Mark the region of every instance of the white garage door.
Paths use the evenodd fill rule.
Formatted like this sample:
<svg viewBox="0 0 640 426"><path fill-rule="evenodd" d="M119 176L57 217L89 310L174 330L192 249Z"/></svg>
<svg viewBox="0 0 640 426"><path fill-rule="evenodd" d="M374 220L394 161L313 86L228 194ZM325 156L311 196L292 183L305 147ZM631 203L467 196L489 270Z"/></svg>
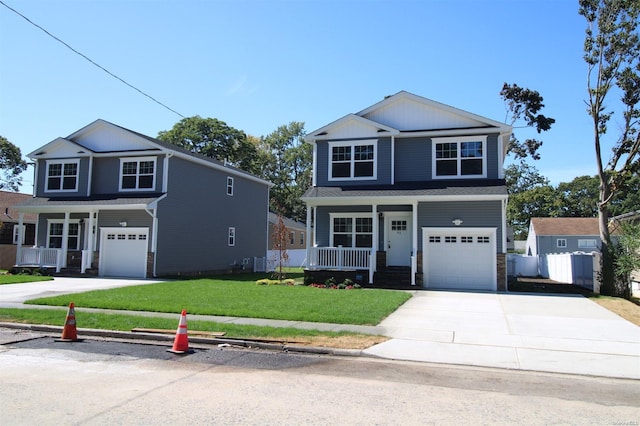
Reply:
<svg viewBox="0 0 640 426"><path fill-rule="evenodd" d="M423 267L424 286L430 288L481 290L496 290L496 228L423 228Z"/></svg>
<svg viewBox="0 0 640 426"><path fill-rule="evenodd" d="M148 240L148 228L100 228L101 235L100 240L99 271L99 276L108 276L146 278L147 262Z"/></svg>

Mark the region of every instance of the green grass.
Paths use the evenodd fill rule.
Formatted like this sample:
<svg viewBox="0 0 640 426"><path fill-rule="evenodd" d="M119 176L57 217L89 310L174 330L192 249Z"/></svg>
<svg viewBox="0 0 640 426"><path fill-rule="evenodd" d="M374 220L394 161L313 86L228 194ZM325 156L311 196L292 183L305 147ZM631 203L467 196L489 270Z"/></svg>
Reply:
<svg viewBox="0 0 640 426"><path fill-rule="evenodd" d="M28 275L18 275L0 274L0 285L7 284L11 284L31 282L42 281L48 281L54 279L50 276Z"/></svg>
<svg viewBox="0 0 640 426"><path fill-rule="evenodd" d="M340 332L322 332L315 330L305 330L301 329L229 324L203 321L194 321L188 320L188 328L192 330L226 332L225 337L242 338L294 339L298 337L306 337L323 336L332 337L354 335L356 333ZM136 328L176 329L179 317L175 319L152 317L146 317L135 315L109 314L86 312L76 309L76 322L79 328L126 331ZM8 308L0 310L0 321L8 321L22 323L56 325L63 326L66 318L66 309L14 309Z"/></svg>
<svg viewBox="0 0 640 426"><path fill-rule="evenodd" d="M190 314L245 317L345 324L376 325L411 297L407 292L380 290L332 290L301 286L261 286L255 284L255 280L266 277L262 274L243 274L222 276L203 279L183 280L66 295L31 300L26 303L40 305L66 306L71 302L80 307L140 311L180 313L183 308Z"/></svg>

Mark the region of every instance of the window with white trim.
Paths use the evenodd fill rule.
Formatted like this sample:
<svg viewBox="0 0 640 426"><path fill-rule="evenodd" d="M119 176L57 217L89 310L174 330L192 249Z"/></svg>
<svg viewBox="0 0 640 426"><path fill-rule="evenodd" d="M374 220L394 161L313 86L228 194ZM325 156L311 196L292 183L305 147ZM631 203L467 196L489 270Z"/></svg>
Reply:
<svg viewBox="0 0 640 426"><path fill-rule="evenodd" d="M18 244L19 239L21 240L20 244L24 244L25 242L26 225L22 225L22 227L21 228L19 224L14 224L13 229L13 244Z"/></svg>
<svg viewBox="0 0 640 426"><path fill-rule="evenodd" d="M373 221L370 214L331 214L331 246L336 247L340 246L347 247L351 247L368 248L372 247L373 227Z"/></svg>
<svg viewBox="0 0 640 426"><path fill-rule="evenodd" d="M48 248L62 248L63 232L64 220L48 220L47 245ZM68 250L79 250L80 238L80 229L79 220L69 222L67 245Z"/></svg>
<svg viewBox="0 0 640 426"><path fill-rule="evenodd" d="M567 240L563 238L559 238L558 240L557 238L557 247L560 248L566 248L567 246Z"/></svg>
<svg viewBox="0 0 640 426"><path fill-rule="evenodd" d="M433 179L486 177L486 163L487 159L486 150L486 136L475 136L471 137L459 137L433 138L432 143L432 175Z"/></svg>
<svg viewBox="0 0 640 426"><path fill-rule="evenodd" d="M371 180L376 178L376 170L377 140L351 141L329 142L329 162L328 180L344 180L348 179L359 180Z"/></svg>
<svg viewBox="0 0 640 426"><path fill-rule="evenodd" d="M596 249L597 247L597 243L595 239L579 239L578 242L578 248L581 249Z"/></svg>
<svg viewBox="0 0 640 426"><path fill-rule="evenodd" d="M154 191L155 185L156 157L140 157L136 158L120 158L120 191Z"/></svg>
<svg viewBox="0 0 640 426"><path fill-rule="evenodd" d="M295 231L290 231L289 240L290 245L294 245L295 243Z"/></svg>
<svg viewBox="0 0 640 426"><path fill-rule="evenodd" d="M227 195L232 196L233 196L234 190L234 178L232 177L227 177Z"/></svg>
<svg viewBox="0 0 640 426"><path fill-rule="evenodd" d="M74 160L48 160L46 163L46 181L45 192L70 192L77 191L78 187L78 175L80 159Z"/></svg>
<svg viewBox="0 0 640 426"><path fill-rule="evenodd" d="M235 227L229 227L228 230L228 246L235 246L236 238L236 232Z"/></svg>

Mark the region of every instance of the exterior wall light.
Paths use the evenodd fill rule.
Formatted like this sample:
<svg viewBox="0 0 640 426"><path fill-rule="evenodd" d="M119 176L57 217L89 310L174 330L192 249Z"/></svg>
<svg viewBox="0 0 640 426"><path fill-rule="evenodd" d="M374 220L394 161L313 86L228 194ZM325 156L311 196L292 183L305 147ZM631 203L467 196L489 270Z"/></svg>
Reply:
<svg viewBox="0 0 640 426"><path fill-rule="evenodd" d="M456 226L460 226L463 222L463 220L458 218L457 218L453 220L452 219L452 223Z"/></svg>

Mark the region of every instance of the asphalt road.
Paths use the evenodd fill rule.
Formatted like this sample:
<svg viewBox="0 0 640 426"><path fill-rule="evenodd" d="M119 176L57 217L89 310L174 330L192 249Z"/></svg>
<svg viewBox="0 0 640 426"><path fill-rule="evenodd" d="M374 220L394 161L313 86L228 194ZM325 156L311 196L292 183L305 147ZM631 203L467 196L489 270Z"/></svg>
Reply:
<svg viewBox="0 0 640 426"><path fill-rule="evenodd" d="M71 343L55 342L53 335L0 329L0 425L49 424L235 424L323 425L332 424L600 424L637 425L640 420L640 381L440 365L361 358L325 356L230 347L199 346L189 355L178 356L165 351L171 345L92 339Z"/></svg>

